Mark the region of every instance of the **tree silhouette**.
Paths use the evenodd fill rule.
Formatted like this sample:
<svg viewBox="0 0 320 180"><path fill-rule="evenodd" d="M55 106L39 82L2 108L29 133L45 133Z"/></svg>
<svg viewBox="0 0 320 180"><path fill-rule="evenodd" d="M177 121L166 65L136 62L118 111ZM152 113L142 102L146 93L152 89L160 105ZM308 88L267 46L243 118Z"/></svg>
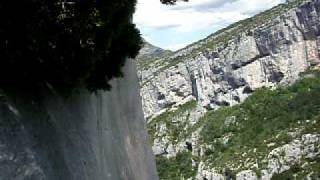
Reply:
<svg viewBox="0 0 320 180"><path fill-rule="evenodd" d="M48 83L58 89L66 89L70 90L81 87L85 87L93 91L100 89L110 89L108 81L114 77L121 76L121 68L124 64L127 57L133 58L137 55L142 43L139 32L131 21L132 15L135 9L136 0L25 0L19 1L5 0L1 0L0 6L0 88L19 88L23 87L34 88L41 84Z"/></svg>
<svg viewBox="0 0 320 180"><path fill-rule="evenodd" d="M174 5L177 1L180 1L178 0L160 0L161 2L161 3L170 5ZM180 0L182 1L188 2L187 1L189 0Z"/></svg>

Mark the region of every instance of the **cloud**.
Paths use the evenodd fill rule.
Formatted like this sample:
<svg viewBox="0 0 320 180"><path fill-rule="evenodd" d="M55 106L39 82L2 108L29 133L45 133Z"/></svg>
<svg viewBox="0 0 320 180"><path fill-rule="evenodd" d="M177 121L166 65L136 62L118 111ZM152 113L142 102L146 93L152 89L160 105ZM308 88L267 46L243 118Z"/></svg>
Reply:
<svg viewBox="0 0 320 180"><path fill-rule="evenodd" d="M189 32L204 29L210 27L215 24L222 21L227 22L234 22L242 19L248 17L242 14L237 11L222 11L218 10L214 11L209 9L214 8L221 8L224 4L232 2L236 0L196 0L185 3L178 4L177 6L165 6L160 4L159 0L138 0L137 11L134 17L134 21L140 29L147 28L153 28L158 30L168 28L173 28L179 32Z"/></svg>
<svg viewBox="0 0 320 180"><path fill-rule="evenodd" d="M215 9L220 7L226 4L231 3L238 0L203 0L201 1L192 1L188 3L180 4L176 5L178 6L173 6L172 10L177 10L192 9L196 11L207 11Z"/></svg>
<svg viewBox="0 0 320 180"><path fill-rule="evenodd" d="M138 0L137 9L136 13L134 15L134 21L141 31L143 36L148 36L148 38L152 43L161 47L179 47L184 44L198 40L208 35L213 32L230 24L249 17L257 13L274 6L284 1L285 0L203 0L191 0L188 2L181 2L174 6L166 6L161 4L159 0ZM157 37L161 33L161 38Z"/></svg>
<svg viewBox="0 0 320 180"><path fill-rule="evenodd" d="M186 42L182 43L169 45L165 47L164 48L164 49L168 49L173 50L173 51L178 50L184 47L185 47L191 43L192 42Z"/></svg>
<svg viewBox="0 0 320 180"><path fill-rule="evenodd" d="M152 28L159 30L166 30L174 28L177 28L181 25L177 24L164 24L162 25L160 24L155 26Z"/></svg>

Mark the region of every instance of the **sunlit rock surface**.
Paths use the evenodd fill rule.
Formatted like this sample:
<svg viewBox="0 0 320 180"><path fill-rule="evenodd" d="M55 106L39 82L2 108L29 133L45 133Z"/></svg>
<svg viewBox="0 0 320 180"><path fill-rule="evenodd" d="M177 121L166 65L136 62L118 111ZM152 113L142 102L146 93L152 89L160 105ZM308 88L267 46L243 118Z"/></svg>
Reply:
<svg viewBox="0 0 320 180"><path fill-rule="evenodd" d="M262 87L273 87L290 84L298 78L299 73L304 71L309 67L319 64L320 30L319 28L320 0L310 0L302 5L265 22L265 24L233 34L234 37L225 42L218 42L217 44L209 45L212 41L220 36L224 36L225 32L215 35L210 36L206 39L174 53L171 56L154 60L153 64L146 66L140 65L139 70L139 75L141 86L141 94L143 101L143 109L146 117L151 118L162 113L164 109L169 109L173 106L183 103L192 97L196 98L201 106L209 110L216 109L222 106L229 106L237 104L244 101L252 91ZM239 27L244 26L240 23Z"/></svg>
<svg viewBox="0 0 320 180"><path fill-rule="evenodd" d="M138 63L139 76L144 114L147 120L150 134L153 138L153 150L156 155L167 158L175 157L179 152L190 151L194 157L201 157L198 166L193 167L197 172L196 178L200 180L213 180L224 179L227 175L205 163L206 155L205 149L215 149L201 143L199 132L201 131L201 117L208 111L216 110L222 107L230 107L244 102L252 93L261 88L265 87L273 89L290 85L300 78L300 74L309 69L318 69L320 62L319 54L320 44L320 0L290 0L286 5L282 4L251 19L239 22L219 32L188 46L181 50L171 53L167 57L155 58L147 64ZM295 165L296 161L303 162L306 156L318 157L311 151L304 153L303 146L309 146L319 151L319 143L317 139L318 134L310 134L306 133L302 136L311 137L310 145L300 138L282 147L272 147L275 151L279 148L285 156L277 156L270 151L264 152L267 157L270 152L270 158L264 158L267 169L261 169L257 164L243 163L249 167L235 172L233 179L270 179L273 175L285 172ZM226 125L236 123L232 116L225 120ZM229 136L221 137L223 144L228 144ZM193 106L185 105L193 101L197 102ZM300 156L305 157L299 161ZM193 125L199 123L198 127ZM259 171L252 171L250 168Z"/></svg>

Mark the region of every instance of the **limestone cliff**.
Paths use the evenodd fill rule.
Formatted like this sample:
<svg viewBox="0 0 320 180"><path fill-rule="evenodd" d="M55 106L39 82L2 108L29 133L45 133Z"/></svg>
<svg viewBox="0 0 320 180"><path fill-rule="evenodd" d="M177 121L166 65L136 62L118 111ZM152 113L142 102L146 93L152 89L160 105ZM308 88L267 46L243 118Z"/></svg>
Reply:
<svg viewBox="0 0 320 180"><path fill-rule="evenodd" d="M282 84L289 84L297 79L299 73L305 71L308 67L316 65L320 62L318 53L319 43L320 24L319 15L319 1L309 1L298 7L294 7L284 4L257 16L233 25L227 29L211 36L186 48L176 52L171 56L156 60L150 65L146 67L140 67L141 93L143 100L143 107L146 117L148 118L166 109L192 98L197 99L201 105L207 109L216 109L217 107L233 105L243 101L251 92L263 86L272 87ZM301 0L292 2L300 3ZM279 14L279 10L284 12Z"/></svg>
<svg viewBox="0 0 320 180"><path fill-rule="evenodd" d="M196 177L200 179L223 179L231 174L227 172L221 173L222 169L207 161L210 152L217 148L213 144L202 142L204 123L201 117L206 117L207 112L236 105L242 103L253 93L264 87L274 89L285 86L291 85L300 78L300 74L308 69L317 67L320 63L319 53L320 43L320 0L293 0L248 19L243 20L181 50L160 58L156 58L146 65L139 64L139 74L143 109L149 125L149 131L153 139L153 150L161 162L174 158L178 161L181 154L187 151L192 153L186 156L192 160L189 168L197 172L182 177ZM254 167L256 163L250 161L263 161L258 158L253 158L245 164L249 165L244 167L236 163L225 166L238 173L236 179L255 179L259 176L269 180L273 175L288 170L294 163L281 163L289 162L290 158L281 159L275 158L274 162L270 162L270 167ZM305 132L294 137L296 141L288 141L286 145L274 147L265 152L266 157L270 152L269 158L264 157L265 164L278 155L272 155L277 149L284 149L284 156L309 156L302 149L294 155L290 148L294 147L313 146L318 152L319 148L318 133L312 134ZM218 138L211 139L211 141L222 141L222 144L227 144L228 140L236 134L231 132L223 134ZM230 116L223 120L223 124L232 124L238 118ZM308 137L312 137L310 141L304 141ZM239 160L245 161L248 159L244 158ZM286 166L282 170L280 165ZM252 169L259 169L253 173ZM265 118L261 114L261 119ZM248 153L255 150L251 149ZM317 153L313 156L318 157Z"/></svg>
<svg viewBox="0 0 320 180"><path fill-rule="evenodd" d="M124 78L111 81L113 87L110 92L99 92L94 94L81 90L70 97L61 96L49 85L38 92L2 92L0 106L0 179L7 180L21 180L26 179L41 180L128 180L157 179L153 155L149 146L139 95L138 80L133 62L129 60L124 69Z"/></svg>

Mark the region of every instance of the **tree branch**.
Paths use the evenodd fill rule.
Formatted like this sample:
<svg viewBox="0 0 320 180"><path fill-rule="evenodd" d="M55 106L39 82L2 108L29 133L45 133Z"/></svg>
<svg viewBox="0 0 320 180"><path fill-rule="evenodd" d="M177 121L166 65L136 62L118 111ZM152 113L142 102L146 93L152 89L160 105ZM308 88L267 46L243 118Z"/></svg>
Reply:
<svg viewBox="0 0 320 180"><path fill-rule="evenodd" d="M173 5L178 1L179 1L179 0L159 0L161 1L161 3L168 5ZM180 0L180 1L183 1L188 2L188 0Z"/></svg>

